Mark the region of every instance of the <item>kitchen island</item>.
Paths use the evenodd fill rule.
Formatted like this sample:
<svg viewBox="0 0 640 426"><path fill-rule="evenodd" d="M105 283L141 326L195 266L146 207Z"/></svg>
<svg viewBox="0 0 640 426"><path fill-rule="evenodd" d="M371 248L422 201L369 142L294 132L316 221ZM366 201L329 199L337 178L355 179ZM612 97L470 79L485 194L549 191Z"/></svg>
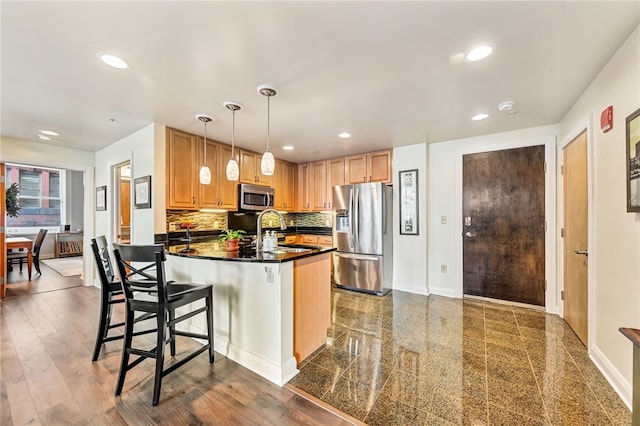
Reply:
<svg viewBox="0 0 640 426"><path fill-rule="evenodd" d="M331 285L330 257L335 248L316 248L280 247L270 251L241 250L237 252L225 252L223 244L213 240L189 244L190 251L183 245L169 246L165 272L169 279L180 282L207 283L213 285L214 325L214 340L215 350L281 387L298 373L297 364L325 342L327 329L330 323L330 297ZM194 317L187 321L189 331L200 332L205 328L204 319Z"/></svg>

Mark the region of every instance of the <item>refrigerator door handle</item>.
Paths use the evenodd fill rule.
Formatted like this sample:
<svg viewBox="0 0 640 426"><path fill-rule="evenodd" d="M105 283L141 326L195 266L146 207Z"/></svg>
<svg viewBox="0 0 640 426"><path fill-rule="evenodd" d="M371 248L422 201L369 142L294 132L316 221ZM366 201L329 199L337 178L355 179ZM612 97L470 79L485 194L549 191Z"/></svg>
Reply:
<svg viewBox="0 0 640 426"><path fill-rule="evenodd" d="M338 252L337 251L336 256L346 258L365 261L379 261L381 257L369 256L365 256L357 254L350 254Z"/></svg>
<svg viewBox="0 0 640 426"><path fill-rule="evenodd" d="M353 225L354 247L359 244L359 218L360 220L359 213L359 189L354 187L355 194L354 199L354 220Z"/></svg>
<svg viewBox="0 0 640 426"><path fill-rule="evenodd" d="M349 203L350 221L349 226L350 230L349 241L350 247L351 249L355 248L354 231L353 227L355 223L354 210L354 200L353 193L355 189L354 190L353 186L349 192L349 198L350 196Z"/></svg>

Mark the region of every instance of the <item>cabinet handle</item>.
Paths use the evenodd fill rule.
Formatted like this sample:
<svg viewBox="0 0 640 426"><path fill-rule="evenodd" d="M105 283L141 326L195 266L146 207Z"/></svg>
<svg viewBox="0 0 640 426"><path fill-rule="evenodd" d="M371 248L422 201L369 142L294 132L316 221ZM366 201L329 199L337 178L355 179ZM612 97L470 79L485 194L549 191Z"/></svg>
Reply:
<svg viewBox="0 0 640 426"><path fill-rule="evenodd" d="M195 196L192 196L192 204L195 204Z"/></svg>
<svg viewBox="0 0 640 426"><path fill-rule="evenodd" d="M366 182L366 177L367 176L363 177L363 182Z"/></svg>

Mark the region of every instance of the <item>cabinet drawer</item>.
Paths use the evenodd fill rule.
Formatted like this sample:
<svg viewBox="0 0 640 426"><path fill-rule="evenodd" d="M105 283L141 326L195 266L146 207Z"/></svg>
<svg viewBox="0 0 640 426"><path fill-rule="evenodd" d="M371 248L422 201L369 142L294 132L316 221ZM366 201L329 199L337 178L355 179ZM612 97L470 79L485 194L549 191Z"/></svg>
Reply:
<svg viewBox="0 0 640 426"><path fill-rule="evenodd" d="M296 235L287 235L286 237L285 235L285 239L284 243L287 244L296 244L297 242L298 236Z"/></svg>
<svg viewBox="0 0 640 426"><path fill-rule="evenodd" d="M320 246L324 246L329 247L333 246L333 241L332 237L328 236L318 236L318 245Z"/></svg>
<svg viewBox="0 0 640 426"><path fill-rule="evenodd" d="M318 236L312 235L301 235L299 240L301 244L310 245L318 245Z"/></svg>

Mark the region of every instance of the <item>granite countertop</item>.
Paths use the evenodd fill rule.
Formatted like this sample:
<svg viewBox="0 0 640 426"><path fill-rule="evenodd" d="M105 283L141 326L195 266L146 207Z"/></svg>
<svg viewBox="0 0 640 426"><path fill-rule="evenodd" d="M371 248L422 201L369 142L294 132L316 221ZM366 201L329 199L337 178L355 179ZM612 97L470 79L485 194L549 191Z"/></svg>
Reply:
<svg viewBox="0 0 640 426"><path fill-rule="evenodd" d="M170 255L203 259L250 262L279 263L291 261L298 259L335 251L336 249L332 247L316 247L285 245L279 245L274 251L266 251L256 252L255 248L251 247L244 247L236 252L226 252L224 243L221 243L216 240L211 240L200 242L193 242L189 245L191 250L187 252L185 244L172 245L167 248L167 253ZM304 249L304 251L298 252L286 251L293 249Z"/></svg>

